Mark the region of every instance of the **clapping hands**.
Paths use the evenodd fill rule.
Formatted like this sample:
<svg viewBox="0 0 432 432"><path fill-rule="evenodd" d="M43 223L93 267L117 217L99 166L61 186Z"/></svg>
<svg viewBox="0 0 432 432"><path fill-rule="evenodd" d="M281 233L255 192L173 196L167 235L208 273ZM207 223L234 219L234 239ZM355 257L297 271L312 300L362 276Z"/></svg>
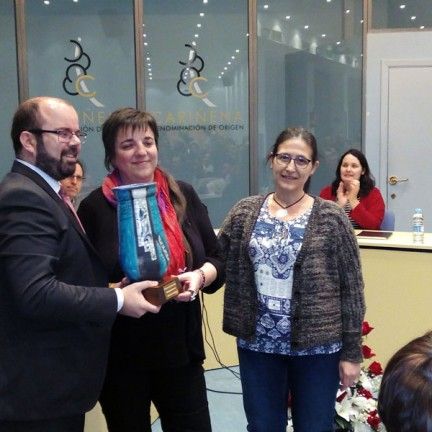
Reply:
<svg viewBox="0 0 432 432"><path fill-rule="evenodd" d="M358 200L358 196L360 188L360 181L356 179L352 179L344 182L342 180L339 184L339 186L336 192L337 200L338 204L343 208L347 202L353 203Z"/></svg>

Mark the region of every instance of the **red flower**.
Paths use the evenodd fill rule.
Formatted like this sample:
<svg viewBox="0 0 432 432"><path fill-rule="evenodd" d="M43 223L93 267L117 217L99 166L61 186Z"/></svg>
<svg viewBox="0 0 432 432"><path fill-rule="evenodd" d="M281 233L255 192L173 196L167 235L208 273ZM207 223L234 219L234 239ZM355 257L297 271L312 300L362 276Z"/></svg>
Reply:
<svg viewBox="0 0 432 432"><path fill-rule="evenodd" d="M363 388L363 387L359 389L358 388L358 393L362 396L363 396L367 399L371 399L373 396L371 392L368 390Z"/></svg>
<svg viewBox="0 0 432 432"><path fill-rule="evenodd" d="M371 426L373 430L378 430L381 420L380 419L376 412L376 411L373 412L375 413L374 415L370 414L367 419L367 423Z"/></svg>
<svg viewBox="0 0 432 432"><path fill-rule="evenodd" d="M375 375L380 375L384 372L380 363L376 361L375 361L371 363L368 368L369 372Z"/></svg>
<svg viewBox="0 0 432 432"><path fill-rule="evenodd" d="M365 336L369 334L374 328L375 327L371 327L367 321L364 321L362 324L362 336Z"/></svg>
<svg viewBox="0 0 432 432"><path fill-rule="evenodd" d="M363 345L362 348L363 357L366 359L368 359L376 355L372 350L371 348L366 345Z"/></svg>
<svg viewBox="0 0 432 432"><path fill-rule="evenodd" d="M336 399L336 401L340 403L347 395L347 391L345 391L341 393Z"/></svg>

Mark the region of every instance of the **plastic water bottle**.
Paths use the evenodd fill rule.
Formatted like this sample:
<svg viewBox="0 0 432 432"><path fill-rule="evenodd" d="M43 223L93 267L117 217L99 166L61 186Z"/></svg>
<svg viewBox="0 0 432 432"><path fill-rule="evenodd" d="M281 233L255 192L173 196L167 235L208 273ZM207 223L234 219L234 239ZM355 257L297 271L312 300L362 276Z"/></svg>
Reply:
<svg viewBox="0 0 432 432"><path fill-rule="evenodd" d="M412 219L412 223L413 241L415 243L422 244L424 240L424 221L423 216L422 209L418 208L416 208L413 215Z"/></svg>

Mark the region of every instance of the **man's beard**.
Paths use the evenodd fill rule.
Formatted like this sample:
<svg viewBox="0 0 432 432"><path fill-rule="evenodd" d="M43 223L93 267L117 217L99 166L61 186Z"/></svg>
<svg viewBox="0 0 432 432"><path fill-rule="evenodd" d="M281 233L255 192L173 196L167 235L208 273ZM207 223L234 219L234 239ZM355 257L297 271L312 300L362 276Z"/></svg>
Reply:
<svg viewBox="0 0 432 432"><path fill-rule="evenodd" d="M73 152L75 156L77 156L76 152L72 150L66 150L61 153L60 159L56 159L48 154L46 151L42 136L37 136L37 148L36 146L37 153L36 158L35 165L47 174L53 178L57 180L61 180L74 174L76 165L75 163L65 162L62 161L64 155L69 152Z"/></svg>

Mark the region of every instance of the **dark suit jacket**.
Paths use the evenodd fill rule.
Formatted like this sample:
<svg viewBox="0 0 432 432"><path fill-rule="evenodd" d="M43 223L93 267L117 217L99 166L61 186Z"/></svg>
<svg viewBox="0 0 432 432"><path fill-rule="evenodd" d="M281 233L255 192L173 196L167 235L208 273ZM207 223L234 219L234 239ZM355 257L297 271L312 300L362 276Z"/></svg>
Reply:
<svg viewBox="0 0 432 432"><path fill-rule="evenodd" d="M35 420L75 415L86 412L94 406L100 391L105 372L111 324L116 316L117 300L114 290L108 289L106 273L96 253L71 212L42 177L21 163L15 162L11 171L0 184L0 420Z"/></svg>

